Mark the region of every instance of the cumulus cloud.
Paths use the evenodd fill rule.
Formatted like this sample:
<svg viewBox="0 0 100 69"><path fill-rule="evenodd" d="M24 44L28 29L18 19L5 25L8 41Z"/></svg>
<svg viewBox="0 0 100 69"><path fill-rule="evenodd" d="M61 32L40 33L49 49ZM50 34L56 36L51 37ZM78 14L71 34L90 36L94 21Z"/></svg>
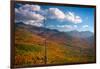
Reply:
<svg viewBox="0 0 100 69"><path fill-rule="evenodd" d="M18 8L15 8L15 18L16 20L14 21L19 22L23 22L23 23L37 26L42 26L43 20L44 20L44 16L41 15L41 14L34 12L36 11L40 11L40 6L36 5L31 5L27 4L25 5L24 5Z"/></svg>
<svg viewBox="0 0 100 69"><path fill-rule="evenodd" d="M40 11L40 6L39 5L35 5L25 4L26 5L22 5L19 9L24 10L36 11Z"/></svg>
<svg viewBox="0 0 100 69"><path fill-rule="evenodd" d="M59 9L57 8L49 8L48 11L49 18L54 19L63 20L61 21L66 21L66 20L75 24L82 23L82 20L80 16L76 15L72 12L69 12L65 13Z"/></svg>
<svg viewBox="0 0 100 69"><path fill-rule="evenodd" d="M56 8L49 8L48 11L49 17L52 19L64 19L65 17L65 15L60 9Z"/></svg>
<svg viewBox="0 0 100 69"><path fill-rule="evenodd" d="M68 21L74 24L77 24L82 22L82 20L80 16L76 15L72 12L68 11L70 12L65 13L61 10L58 8L53 8L43 9L43 11L39 5L23 4L25 5L21 5L19 8L15 8L15 21L18 22L23 22L23 23L37 26L43 26L43 20L46 19L56 19L62 21ZM69 26L64 26L66 27L62 27L65 28L72 28ZM73 26L76 27L78 26Z"/></svg>
<svg viewBox="0 0 100 69"><path fill-rule="evenodd" d="M75 14L71 12L68 12L64 15L66 15L65 19L73 23L77 24L78 23L82 23L82 20L80 16L76 15Z"/></svg>

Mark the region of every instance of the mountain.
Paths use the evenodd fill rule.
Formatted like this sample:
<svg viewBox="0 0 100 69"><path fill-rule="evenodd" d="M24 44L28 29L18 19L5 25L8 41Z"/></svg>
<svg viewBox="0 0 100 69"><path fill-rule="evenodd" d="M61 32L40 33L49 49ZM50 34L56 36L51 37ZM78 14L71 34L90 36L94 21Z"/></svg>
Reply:
<svg viewBox="0 0 100 69"><path fill-rule="evenodd" d="M20 29L18 28L22 29L27 30L27 31L42 37L48 39L46 40L50 40L57 41L58 40L58 42L61 42L59 43L67 41L69 39L67 38L71 39L68 37L67 37L66 33L62 32L58 32L60 31L54 29L54 30L49 29L42 27L38 27L30 25L27 25L23 23L16 23L16 30L17 28ZM60 38L58 38L58 37L59 37Z"/></svg>
<svg viewBox="0 0 100 69"><path fill-rule="evenodd" d="M56 30L52 30L42 27L38 27L30 25L25 24L21 22L20 23L16 23L16 28L22 28L31 32L35 34L39 34L38 35L40 34L45 36L45 34L52 35L52 33L55 34L53 33L58 33L60 32Z"/></svg>
<svg viewBox="0 0 100 69"><path fill-rule="evenodd" d="M66 45L69 43L72 43L70 45L74 46L75 47L82 47L80 48L84 47L83 48L93 47L94 40L93 42L94 38L94 36L92 32L88 31L84 31L80 32L75 30L74 31L66 32L61 32L55 29L50 29L42 27L38 27L26 24L25 24L21 22L19 23L15 23L16 27L16 29L23 29L24 31L28 31L29 32L33 35L34 35L38 36L46 40L47 41L51 41L55 42L59 44ZM88 45L82 46L79 44L84 44L82 45L86 44ZM74 45L72 44L77 43Z"/></svg>
<svg viewBox="0 0 100 69"><path fill-rule="evenodd" d="M20 23L16 23L16 27L18 27L26 29L31 32L36 34L40 34L45 36L46 35L48 34L48 36L53 36L54 35L58 37L59 36L64 36L68 35L72 37L75 37L86 38L94 36L92 32L88 31L81 31L81 32L74 30L75 31L65 32L61 32L55 29L50 29L42 27L38 27L30 25L25 24L21 22Z"/></svg>
<svg viewBox="0 0 100 69"><path fill-rule="evenodd" d="M80 62L78 63L89 62L93 62L95 61L95 57L94 42L94 37L93 33L92 33L88 31L81 32L75 31L65 32L61 32L57 30L53 29L50 29L42 27L38 27L22 23L23 22L18 22L20 23L15 23L15 53L16 51L15 60L16 58L15 62L15 66L26 65L27 65L44 64L45 60L45 52L44 50L46 45L47 53L47 64L54 64L73 63Z"/></svg>
<svg viewBox="0 0 100 69"><path fill-rule="evenodd" d="M16 29L23 29L23 30L28 32L35 36L38 36L46 40L46 41L50 41L55 42L59 44L66 45L69 43L71 43L69 44L75 47L78 47L83 48L81 47L86 48L90 48L88 47L93 48L94 46L94 34L92 32L88 31L82 31L80 32L75 30L73 31L65 32L61 32L55 29L50 29L43 27L38 27L26 24L25 24L21 22L19 23L15 23ZM84 45L79 45L82 44Z"/></svg>
<svg viewBox="0 0 100 69"><path fill-rule="evenodd" d="M92 32L88 31L81 31L81 32L75 30L75 31L66 32L73 37L77 37L84 38L92 37L94 34Z"/></svg>

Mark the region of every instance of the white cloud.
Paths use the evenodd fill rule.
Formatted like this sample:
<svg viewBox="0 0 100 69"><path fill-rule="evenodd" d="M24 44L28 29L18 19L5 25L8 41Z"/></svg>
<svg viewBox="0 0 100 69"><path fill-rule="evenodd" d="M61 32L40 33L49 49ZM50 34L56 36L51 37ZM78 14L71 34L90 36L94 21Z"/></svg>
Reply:
<svg viewBox="0 0 100 69"><path fill-rule="evenodd" d="M61 9L55 8L49 8L48 11L49 18L54 19L63 20L61 21L66 21L66 20L75 24L82 23L82 20L80 16L76 15L72 12L69 12L65 13L60 10Z"/></svg>
<svg viewBox="0 0 100 69"><path fill-rule="evenodd" d="M81 31L89 31L89 25L84 25L78 30Z"/></svg>
<svg viewBox="0 0 100 69"><path fill-rule="evenodd" d="M82 23L82 20L80 16L76 15L75 14L71 12L68 12L64 15L66 15L65 20L67 20L75 24L80 23Z"/></svg>
<svg viewBox="0 0 100 69"><path fill-rule="evenodd" d="M76 25L73 26L76 28L78 28L78 26Z"/></svg>
<svg viewBox="0 0 100 69"><path fill-rule="evenodd" d="M40 14L35 12L35 11L39 11L40 9L41 8L37 5L31 5L28 4L24 5L18 8L15 8L15 16L16 20L14 21L19 22L23 22L23 23L37 26L42 26L43 20L44 20L44 16L43 16Z"/></svg>
<svg viewBox="0 0 100 69"><path fill-rule="evenodd" d="M48 11L49 17L52 19L64 19L65 17L65 15L60 9L56 8L49 8Z"/></svg>
<svg viewBox="0 0 100 69"><path fill-rule="evenodd" d="M86 25L81 26L84 28L88 28L90 26Z"/></svg>
<svg viewBox="0 0 100 69"><path fill-rule="evenodd" d="M25 4L26 5L22 5L19 9L24 10L36 11L40 11L40 6L39 5L35 5Z"/></svg>
<svg viewBox="0 0 100 69"><path fill-rule="evenodd" d="M23 23L37 26L43 26L43 20L46 19L50 18L51 19L56 19L60 21L67 21L71 22L75 24L83 22L82 21L82 20L80 16L76 15L75 14L71 12L67 12L66 15L64 12L57 8L51 8L42 10L40 6L39 5L35 5L25 4L26 5L22 5L18 8L15 8L15 18L16 20L14 21L19 22L23 22ZM68 26L66 27L64 28L66 28L70 27ZM45 18L44 15L47 15ZM74 29L76 27L75 25Z"/></svg>
<svg viewBox="0 0 100 69"><path fill-rule="evenodd" d="M80 16L76 16L75 19L75 23L81 23L82 21L82 20Z"/></svg>
<svg viewBox="0 0 100 69"><path fill-rule="evenodd" d="M77 28L77 25L57 25L57 28L61 31L70 31L77 30L78 26Z"/></svg>
<svg viewBox="0 0 100 69"><path fill-rule="evenodd" d="M40 22L38 22L31 20L30 21L26 21L23 23L27 24L39 27L43 26L44 25Z"/></svg>
<svg viewBox="0 0 100 69"><path fill-rule="evenodd" d="M66 32L67 31L75 31L73 30L80 31L86 31L90 29L86 28L87 27L86 25L79 27L77 26L79 25L49 25L45 27L52 29L57 29L57 30ZM85 28L83 28L84 26ZM89 27L89 26L88 25L88 27Z"/></svg>

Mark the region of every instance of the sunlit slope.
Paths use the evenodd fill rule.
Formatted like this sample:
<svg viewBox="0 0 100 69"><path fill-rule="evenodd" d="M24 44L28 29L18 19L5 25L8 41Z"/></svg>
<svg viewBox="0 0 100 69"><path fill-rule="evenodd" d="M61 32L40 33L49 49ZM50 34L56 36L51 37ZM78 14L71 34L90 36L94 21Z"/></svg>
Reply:
<svg viewBox="0 0 100 69"><path fill-rule="evenodd" d="M86 39L75 38L68 35L69 34L62 33L58 31L54 30L50 30L45 28L39 28L32 26L21 24L16 24L15 33L15 66L25 66L41 64L45 64L45 56L47 57L47 61L46 64L65 64L74 63L89 62L93 62L95 61L94 46L90 46L90 45ZM45 44L46 46L47 53L45 55Z"/></svg>

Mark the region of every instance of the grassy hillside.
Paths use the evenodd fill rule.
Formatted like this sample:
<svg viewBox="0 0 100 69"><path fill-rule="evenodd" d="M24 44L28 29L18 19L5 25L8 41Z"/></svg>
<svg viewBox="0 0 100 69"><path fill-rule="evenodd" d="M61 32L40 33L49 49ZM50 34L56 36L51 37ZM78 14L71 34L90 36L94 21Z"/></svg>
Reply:
<svg viewBox="0 0 100 69"><path fill-rule="evenodd" d="M25 66L34 65L41 64L45 64L45 45L47 46L47 61L46 63L49 64L63 64L74 63L89 62L93 62L95 61L95 57L94 50L88 45L87 41L85 41L81 42L80 39L72 38L74 39L67 41L69 40L65 41L66 40L62 41L61 42L60 39L59 39L53 37L49 37L45 42L45 38L42 36L41 35L43 34L38 35L29 31L28 30L23 28L17 27L15 30L15 66ZM61 40L63 40L65 38L63 36L63 39L61 39ZM52 39L53 38L55 39Z"/></svg>

